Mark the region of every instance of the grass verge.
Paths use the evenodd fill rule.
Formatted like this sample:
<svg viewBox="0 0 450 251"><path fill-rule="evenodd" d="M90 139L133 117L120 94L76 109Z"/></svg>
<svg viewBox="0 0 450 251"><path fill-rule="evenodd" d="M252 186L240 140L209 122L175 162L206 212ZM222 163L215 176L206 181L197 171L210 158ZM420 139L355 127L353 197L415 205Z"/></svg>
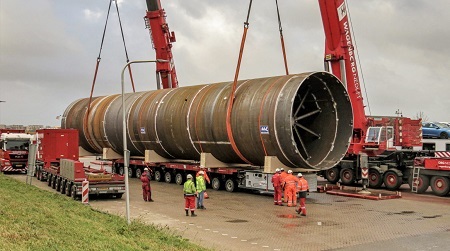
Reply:
<svg viewBox="0 0 450 251"><path fill-rule="evenodd" d="M21 182L0 174L0 250L139 250L206 250L172 233L165 228L133 221L129 226L124 218L96 211L68 197L42 190L36 187L27 185Z"/></svg>

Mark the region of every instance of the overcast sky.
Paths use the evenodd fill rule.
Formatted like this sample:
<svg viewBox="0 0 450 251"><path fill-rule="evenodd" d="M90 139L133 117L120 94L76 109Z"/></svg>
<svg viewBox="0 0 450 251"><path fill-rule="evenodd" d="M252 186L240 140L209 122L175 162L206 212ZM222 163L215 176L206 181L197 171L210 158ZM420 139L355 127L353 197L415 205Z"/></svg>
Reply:
<svg viewBox="0 0 450 251"><path fill-rule="evenodd" d="M72 101L89 96L108 6L110 0L0 0L0 100L7 102L0 103L0 124L29 124L59 125L60 121L56 119ZM365 102L369 101L371 114L393 116L398 108L406 116L415 118L421 111L429 121L450 121L450 24L450 0L348 0L348 4L367 93ZM176 35L173 51L180 87L233 80L245 18L249 1L241 0L160 0L166 11L169 27ZM318 3L310 0L278 0L280 9L290 73L298 73L323 70L324 35ZM250 19L250 25L239 79L258 78L284 74L275 4L275 0L254 0ZM102 53L101 62L94 95L99 96L120 93L120 73L126 61L116 11L112 9ZM155 60L149 33L145 28L143 18L146 8L145 0L123 0L118 3L130 60ZM154 65L134 65L132 68L137 91L156 90ZM131 92L131 84L127 82L127 92Z"/></svg>

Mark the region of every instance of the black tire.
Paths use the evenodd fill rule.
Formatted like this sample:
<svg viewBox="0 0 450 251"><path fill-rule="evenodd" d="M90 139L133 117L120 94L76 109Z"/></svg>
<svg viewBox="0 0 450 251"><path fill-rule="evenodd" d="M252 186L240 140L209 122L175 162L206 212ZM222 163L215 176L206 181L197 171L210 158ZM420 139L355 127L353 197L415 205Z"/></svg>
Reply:
<svg viewBox="0 0 450 251"><path fill-rule="evenodd" d="M123 194L124 193L119 193L121 194L115 194L115 198L119 199L122 198Z"/></svg>
<svg viewBox="0 0 450 251"><path fill-rule="evenodd" d="M369 183L369 187L374 188L379 188L382 186L383 182L383 177L378 170L374 169L369 169L369 180L368 178Z"/></svg>
<svg viewBox="0 0 450 251"><path fill-rule="evenodd" d="M441 132L440 134L440 138L443 139L448 139L449 137L449 135L445 132Z"/></svg>
<svg viewBox="0 0 450 251"><path fill-rule="evenodd" d="M340 173L340 176L342 184L347 185L353 185L355 181L355 175L353 170L349 168L344 168L346 169L342 169Z"/></svg>
<svg viewBox="0 0 450 251"><path fill-rule="evenodd" d="M71 197L75 200L76 200L78 196L77 197L76 192L77 188L76 185L73 185L71 189Z"/></svg>
<svg viewBox="0 0 450 251"><path fill-rule="evenodd" d="M155 181L160 182L162 181L162 172L160 170L156 170L154 174L155 178Z"/></svg>
<svg viewBox="0 0 450 251"><path fill-rule="evenodd" d="M35 172L36 178L37 180L41 180L40 170L36 170L36 174Z"/></svg>
<svg viewBox="0 0 450 251"><path fill-rule="evenodd" d="M177 173L175 176L175 183L179 185L182 185L184 182L184 175L181 173Z"/></svg>
<svg viewBox="0 0 450 251"><path fill-rule="evenodd" d="M237 186L235 181L234 180L230 178L231 179L227 179L225 183L225 190L228 192L232 192L236 191Z"/></svg>
<svg viewBox="0 0 450 251"><path fill-rule="evenodd" d="M172 173L168 172L165 172L164 177L164 181L167 183L172 183L173 181L173 177Z"/></svg>
<svg viewBox="0 0 450 251"><path fill-rule="evenodd" d="M134 168L128 167L128 176L129 178L133 178L135 173L133 169Z"/></svg>
<svg viewBox="0 0 450 251"><path fill-rule="evenodd" d="M72 187L70 182L68 181L66 181L65 192L66 196L71 196L71 187Z"/></svg>
<svg viewBox="0 0 450 251"><path fill-rule="evenodd" d="M142 174L142 171L138 166L135 171L136 177L136 178L140 178Z"/></svg>
<svg viewBox="0 0 450 251"><path fill-rule="evenodd" d="M392 171L388 171L384 174L384 178L383 179L386 189L393 191L398 189L402 184L402 179L396 172Z"/></svg>
<svg viewBox="0 0 450 251"><path fill-rule="evenodd" d="M216 191L221 189L222 185L222 181L217 177L214 177L211 182L211 186L213 190L217 190Z"/></svg>
<svg viewBox="0 0 450 251"><path fill-rule="evenodd" d="M340 177L339 169L336 166L325 171L325 177L328 181L329 182L334 184L339 181Z"/></svg>
<svg viewBox="0 0 450 251"><path fill-rule="evenodd" d="M59 192L61 187L61 178L57 177L55 183L55 190Z"/></svg>
<svg viewBox="0 0 450 251"><path fill-rule="evenodd" d="M53 175L49 174L47 176L47 184L50 188L51 186L51 184L52 176Z"/></svg>
<svg viewBox="0 0 450 251"><path fill-rule="evenodd" d="M65 194L65 192L67 180L62 180L60 186L60 192L61 194Z"/></svg>
<svg viewBox="0 0 450 251"><path fill-rule="evenodd" d="M124 166L119 166L118 170L118 174L123 176L124 174Z"/></svg>
<svg viewBox="0 0 450 251"><path fill-rule="evenodd" d="M417 192L418 194L423 193L428 189L430 182L430 178L427 176L423 175L419 175L418 181ZM416 181L415 179L414 181L411 175L409 181L411 189L413 185L413 182L417 182Z"/></svg>
<svg viewBox="0 0 450 251"><path fill-rule="evenodd" d="M433 193L439 196L445 196L449 193L450 189L450 182L449 178L442 176L434 176L431 178L431 182L430 185L433 191Z"/></svg>
<svg viewBox="0 0 450 251"><path fill-rule="evenodd" d="M57 177L56 176L52 176L51 183L51 187L54 189L56 189L56 183Z"/></svg>

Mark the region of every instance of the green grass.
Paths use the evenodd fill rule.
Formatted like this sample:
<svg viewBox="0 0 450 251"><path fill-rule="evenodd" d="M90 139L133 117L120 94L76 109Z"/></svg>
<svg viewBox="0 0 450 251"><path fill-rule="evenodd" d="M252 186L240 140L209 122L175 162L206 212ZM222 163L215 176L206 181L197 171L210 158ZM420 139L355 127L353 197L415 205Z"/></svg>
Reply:
<svg viewBox="0 0 450 251"><path fill-rule="evenodd" d="M128 226L126 219L97 211L88 206L82 205L79 201L75 201L68 197L46 191L0 174L0 250L122 250L206 250L172 233L169 229L134 221Z"/></svg>

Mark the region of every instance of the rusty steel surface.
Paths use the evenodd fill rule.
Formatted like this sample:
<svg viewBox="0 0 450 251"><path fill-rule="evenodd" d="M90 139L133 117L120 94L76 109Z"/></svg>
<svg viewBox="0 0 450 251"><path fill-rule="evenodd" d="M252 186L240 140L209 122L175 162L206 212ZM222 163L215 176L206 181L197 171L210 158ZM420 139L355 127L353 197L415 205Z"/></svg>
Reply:
<svg viewBox="0 0 450 251"><path fill-rule="evenodd" d="M275 156L287 166L320 169L328 169L340 161L347 150L352 131L352 110L348 95L342 83L334 76L325 72L315 72L292 75L246 80L239 80L231 114L231 135L227 128L227 109L232 82L221 83L125 94L125 106L127 117L127 142L132 155L143 155L146 149L154 150L160 155L167 158L199 160L201 151L210 153L222 162L231 163L242 163L247 160L253 165L264 165L264 156ZM71 104L64 113L62 121L62 128L74 128L80 130L80 145L88 151L100 153L102 147L111 147L117 152L123 152L122 131L122 106L118 95L97 98L92 103L89 115L86 118L87 99L78 100ZM234 137L235 149L230 142L230 137Z"/></svg>
<svg viewBox="0 0 450 251"><path fill-rule="evenodd" d="M302 217L295 213L292 207L282 207L273 205L273 197L242 192L232 193L207 189L209 197L204 203L206 210L196 210L197 217L186 217L184 211L183 186L152 181L152 197L155 202L143 202L141 184L139 179L130 179L130 211L132 220L167 227L184 238L205 247L215 250L275 250L279 251L290 250L448 250L450 243L450 197L438 197L428 193L419 195L410 193L408 186L403 186L401 190L403 195L402 199L376 201L328 195L324 193L310 193L306 201L307 217ZM91 208L123 217L125 213L125 199L100 199L91 197L89 201ZM44 182L33 180L33 185L57 193ZM25 182L25 175L10 175Z"/></svg>

